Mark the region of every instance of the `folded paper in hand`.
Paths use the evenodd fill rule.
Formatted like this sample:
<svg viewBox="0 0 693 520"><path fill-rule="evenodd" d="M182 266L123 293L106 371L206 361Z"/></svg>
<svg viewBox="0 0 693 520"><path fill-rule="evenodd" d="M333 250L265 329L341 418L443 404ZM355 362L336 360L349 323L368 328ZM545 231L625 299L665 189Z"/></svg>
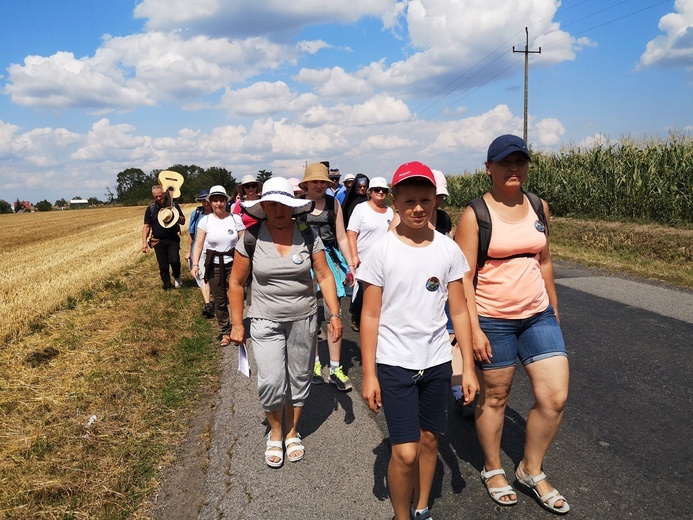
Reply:
<svg viewBox="0 0 693 520"><path fill-rule="evenodd" d="M247 352L245 345L245 343L240 343L238 350L238 371L247 377L250 377L251 373Z"/></svg>

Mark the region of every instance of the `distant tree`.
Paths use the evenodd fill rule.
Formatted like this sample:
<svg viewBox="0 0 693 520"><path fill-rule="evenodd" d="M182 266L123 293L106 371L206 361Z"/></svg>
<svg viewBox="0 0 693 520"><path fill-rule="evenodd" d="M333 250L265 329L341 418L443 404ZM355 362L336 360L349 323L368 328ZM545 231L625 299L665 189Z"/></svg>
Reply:
<svg viewBox="0 0 693 520"><path fill-rule="evenodd" d="M12 205L6 201L2 199L0 199L0 214L5 213L12 213Z"/></svg>
<svg viewBox="0 0 693 520"><path fill-rule="evenodd" d="M52 208L52 204L46 200L45 199L35 204L35 206L38 211L50 211Z"/></svg>
<svg viewBox="0 0 693 520"><path fill-rule="evenodd" d="M151 199L151 187L157 183L155 174L148 175L138 168L129 168L117 174L117 182L116 189L118 201L123 204L130 205L143 204L148 203Z"/></svg>
<svg viewBox="0 0 693 520"><path fill-rule="evenodd" d="M114 195L110 188L107 185L105 194L106 198L106 203L108 204L112 204L115 202L114 197Z"/></svg>
<svg viewBox="0 0 693 520"><path fill-rule="evenodd" d="M263 170L259 170L259 174L256 178L258 182L262 182L263 183L265 182L272 177L272 172L270 171Z"/></svg>
<svg viewBox="0 0 693 520"><path fill-rule="evenodd" d="M67 201L63 198L56 200L55 204L53 204L57 207L64 207L67 205Z"/></svg>
<svg viewBox="0 0 693 520"><path fill-rule="evenodd" d="M14 203L14 209L15 213L20 211L22 208L22 204L18 197Z"/></svg>
<svg viewBox="0 0 693 520"><path fill-rule="evenodd" d="M83 200L81 196L76 196L71 199L72 200Z"/></svg>
<svg viewBox="0 0 693 520"><path fill-rule="evenodd" d="M87 199L90 206L94 206L103 204L98 198L94 197L90 197Z"/></svg>

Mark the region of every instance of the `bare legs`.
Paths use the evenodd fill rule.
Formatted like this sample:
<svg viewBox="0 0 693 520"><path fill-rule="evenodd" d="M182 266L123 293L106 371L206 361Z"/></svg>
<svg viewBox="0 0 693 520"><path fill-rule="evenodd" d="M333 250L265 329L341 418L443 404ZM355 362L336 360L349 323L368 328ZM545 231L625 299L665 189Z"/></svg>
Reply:
<svg viewBox="0 0 693 520"><path fill-rule="evenodd" d="M526 429L526 437L523 467L526 472L532 475L539 474L546 454L560 426L568 393L568 359L562 355L533 362L525 367L534 393L535 402L528 415ZM481 395L476 414L476 424L477 434L484 454L486 470L501 469L500 448L505 409L514 374L514 367L480 371ZM500 487L508 484L501 474L489 480L489 487ZM546 480L542 480L536 488L540 495L550 492L553 488ZM511 495L501 500L512 500L515 496ZM558 501L555 506L561 507L564 502Z"/></svg>
<svg viewBox="0 0 693 520"><path fill-rule="evenodd" d="M392 446L392 453L388 467L388 481L392 503L396 520L410 520L410 506L413 495L413 504L416 509L423 509L428 507L429 498L437 460L438 435L426 430L421 430L421 437L419 442L396 444Z"/></svg>
<svg viewBox="0 0 693 520"><path fill-rule="evenodd" d="M266 412L266 416L270 427L270 440L281 441L284 437L282 427L282 417L285 412L286 422L286 428L287 432L285 438L292 438L297 437L297 431L296 426L301 415L302 407L288 406L284 407L270 412ZM280 457L269 457L270 462L279 462ZM301 451L296 451L296 456L300 455ZM276 448L278 453L281 448Z"/></svg>

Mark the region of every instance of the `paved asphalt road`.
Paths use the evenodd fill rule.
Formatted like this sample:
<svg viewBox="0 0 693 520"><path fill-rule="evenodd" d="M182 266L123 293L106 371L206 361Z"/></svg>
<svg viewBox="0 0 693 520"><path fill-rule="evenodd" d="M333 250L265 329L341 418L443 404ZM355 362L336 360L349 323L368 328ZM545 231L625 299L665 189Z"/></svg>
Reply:
<svg viewBox="0 0 693 520"><path fill-rule="evenodd" d="M693 294L564 267L555 269L563 326L571 367L571 391L563 425L543 468L553 484L567 497L571 506L570 519L668 519L691 518L693 459L692 389L693 371ZM200 505L199 519L388 519L392 517L385 480L389 446L383 417L370 414L360 396L361 373L357 334L346 329L344 347L345 367L356 388L349 394L340 393L331 385L314 386L299 427L306 444L306 459L273 471L263 464L265 425L257 399L255 378L248 379L237 372L237 352L229 348L223 361L222 383L217 402L203 496L189 496L190 501ZM432 513L435 519L553 518L528 496L519 492L519 505L503 509L490 501L479 479L482 459L472 420L461 418L450 399L448 432L440 439L438 466L434 483ZM502 447L504 468L510 475L521 458L527 412L532 404L527 378L519 368L506 417ZM184 518L169 509L165 518ZM322 354L327 357L323 341Z"/></svg>

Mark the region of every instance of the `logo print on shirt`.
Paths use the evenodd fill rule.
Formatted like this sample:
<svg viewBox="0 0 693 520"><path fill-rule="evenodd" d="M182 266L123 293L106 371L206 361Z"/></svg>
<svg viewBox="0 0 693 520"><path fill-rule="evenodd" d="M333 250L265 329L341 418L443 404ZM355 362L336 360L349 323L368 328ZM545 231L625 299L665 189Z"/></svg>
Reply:
<svg viewBox="0 0 693 520"><path fill-rule="evenodd" d="M545 227L543 223L539 220L536 220L534 224L535 229L543 234L545 231Z"/></svg>
<svg viewBox="0 0 693 520"><path fill-rule="evenodd" d="M303 263L304 261L304 260L300 254L296 254L292 256L292 260L294 264L299 265Z"/></svg>
<svg viewBox="0 0 693 520"><path fill-rule="evenodd" d="M438 290L440 283L439 279L436 277L432 277L427 280L426 285L426 289L431 292Z"/></svg>

